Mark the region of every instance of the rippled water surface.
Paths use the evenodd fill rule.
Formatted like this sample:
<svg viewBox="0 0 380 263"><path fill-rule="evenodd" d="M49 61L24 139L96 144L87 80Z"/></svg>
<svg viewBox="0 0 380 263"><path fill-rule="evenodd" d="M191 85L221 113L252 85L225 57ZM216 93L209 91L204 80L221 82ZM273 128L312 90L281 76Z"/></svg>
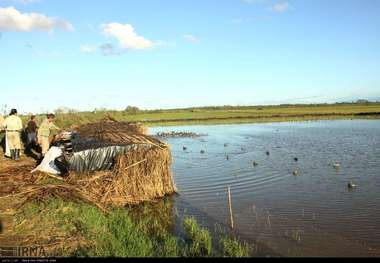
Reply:
<svg viewBox="0 0 380 263"><path fill-rule="evenodd" d="M231 186L235 231L241 236L265 245L284 256L380 256L380 121L353 120L351 121L323 121L291 123L175 127L155 128L150 131L154 134L159 131L189 131L209 135L198 138L170 138L165 140L171 145L174 159L173 170L176 184L180 192L179 198L221 224L229 224L229 213L227 203L227 187ZM358 187L350 191L346 185L352 180ZM333 166L335 162L340 162L340 169ZM297 177L293 174L295 170L299 171ZM253 160L259 165L254 167ZM299 158L297 163L293 158ZM183 150L184 145L188 150Z"/></svg>

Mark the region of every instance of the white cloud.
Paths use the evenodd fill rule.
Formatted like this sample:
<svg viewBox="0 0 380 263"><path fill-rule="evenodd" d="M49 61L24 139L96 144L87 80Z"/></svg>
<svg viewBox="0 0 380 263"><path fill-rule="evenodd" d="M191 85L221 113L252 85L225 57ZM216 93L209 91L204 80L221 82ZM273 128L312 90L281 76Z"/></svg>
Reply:
<svg viewBox="0 0 380 263"><path fill-rule="evenodd" d="M15 31L28 32L37 30L38 31L45 31L49 32L55 29L59 29L71 31L74 30L73 26L67 21L52 17L48 17L42 14L36 13L21 13L13 7L9 7L5 8L0 8L0 31L6 32Z"/></svg>
<svg viewBox="0 0 380 263"><path fill-rule="evenodd" d="M189 42L194 43L200 43L200 39L196 37L193 35L189 34L185 34L184 36L183 34L183 39L184 39Z"/></svg>
<svg viewBox="0 0 380 263"><path fill-rule="evenodd" d="M91 54L96 52L98 48L96 46L86 45L82 45L80 48L80 50L82 53Z"/></svg>
<svg viewBox="0 0 380 263"><path fill-rule="evenodd" d="M280 12L284 12L288 10L290 6L288 2L280 2L282 3L278 3L272 6L271 9L272 11L282 13Z"/></svg>
<svg viewBox="0 0 380 263"><path fill-rule="evenodd" d="M132 25L128 24L112 23L102 25L102 33L108 37L112 37L117 39L121 48L124 49L132 49L141 50L153 48L155 45L155 43L143 37L136 34Z"/></svg>

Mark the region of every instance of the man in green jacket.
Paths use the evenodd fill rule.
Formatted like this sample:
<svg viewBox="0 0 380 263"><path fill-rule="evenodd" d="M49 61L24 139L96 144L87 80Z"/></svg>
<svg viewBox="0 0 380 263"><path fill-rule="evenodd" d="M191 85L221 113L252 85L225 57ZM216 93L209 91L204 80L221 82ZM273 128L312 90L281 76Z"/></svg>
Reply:
<svg viewBox="0 0 380 263"><path fill-rule="evenodd" d="M48 151L50 147L50 135L51 137L53 131L57 131L61 129L54 124L55 119L55 115L53 114L48 114L46 119L43 121L38 130L38 142L40 145L42 149L42 155L45 156L45 155Z"/></svg>

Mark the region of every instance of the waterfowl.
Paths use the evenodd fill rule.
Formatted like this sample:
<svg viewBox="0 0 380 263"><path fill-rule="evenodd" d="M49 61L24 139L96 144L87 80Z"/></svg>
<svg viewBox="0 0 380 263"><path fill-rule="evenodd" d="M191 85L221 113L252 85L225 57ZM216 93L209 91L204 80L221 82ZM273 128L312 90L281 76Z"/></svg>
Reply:
<svg viewBox="0 0 380 263"><path fill-rule="evenodd" d="M355 188L356 187L358 186L351 181L348 183L348 188L351 189Z"/></svg>
<svg viewBox="0 0 380 263"><path fill-rule="evenodd" d="M241 147L241 151L246 151L245 148Z"/></svg>
<svg viewBox="0 0 380 263"><path fill-rule="evenodd" d="M337 169L340 168L340 163L337 162L333 164L333 167Z"/></svg>
<svg viewBox="0 0 380 263"><path fill-rule="evenodd" d="M294 170L293 173L293 175L297 176L299 173L299 171L298 170Z"/></svg>
<svg viewBox="0 0 380 263"><path fill-rule="evenodd" d="M294 159L295 162L298 162L298 158L296 156Z"/></svg>
<svg viewBox="0 0 380 263"><path fill-rule="evenodd" d="M228 147L228 144L226 143L225 142L224 147Z"/></svg>
<svg viewBox="0 0 380 263"><path fill-rule="evenodd" d="M269 150L268 152L267 150L266 155L269 156L270 154Z"/></svg>
<svg viewBox="0 0 380 263"><path fill-rule="evenodd" d="M226 155L226 159L229 160L229 155Z"/></svg>
<svg viewBox="0 0 380 263"><path fill-rule="evenodd" d="M187 147L183 147L183 151L186 151L187 149Z"/></svg>
<svg viewBox="0 0 380 263"><path fill-rule="evenodd" d="M206 152L203 150L201 150L200 153L203 154Z"/></svg>
<svg viewBox="0 0 380 263"><path fill-rule="evenodd" d="M254 167L259 165L258 164L256 161L255 161L253 161L253 165Z"/></svg>

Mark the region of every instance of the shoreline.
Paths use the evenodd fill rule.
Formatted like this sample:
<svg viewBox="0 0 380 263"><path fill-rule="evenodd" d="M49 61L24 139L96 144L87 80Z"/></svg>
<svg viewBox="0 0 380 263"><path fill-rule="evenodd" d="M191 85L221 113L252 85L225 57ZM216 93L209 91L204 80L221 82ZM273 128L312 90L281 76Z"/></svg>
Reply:
<svg viewBox="0 0 380 263"><path fill-rule="evenodd" d="M83 112L71 111L66 113L62 113L57 112L57 125L62 128L71 128L76 126L99 121L106 118L111 118L118 121L125 122L139 122L150 127L165 126L207 125L254 123L286 122L295 121L331 120L354 119L380 119L380 103L368 104L370 105L356 104L312 105L267 106L263 107L254 106L250 107L212 107L164 110L139 110L132 112L127 110L123 111L106 110L89 112ZM39 115L37 119L40 121L44 118L44 115ZM24 116L24 120L27 121L27 116Z"/></svg>
<svg viewBox="0 0 380 263"><path fill-rule="evenodd" d="M380 114L378 115L325 115L321 116L315 115L311 115L307 117L302 116L282 117L257 117L247 118L243 117L225 118L219 118L197 119L179 119L173 120L165 119L161 120L145 121L138 121L150 127L164 127L179 126L210 125L222 125L245 124L253 124L272 123L295 122L320 121L348 120L380 120Z"/></svg>

